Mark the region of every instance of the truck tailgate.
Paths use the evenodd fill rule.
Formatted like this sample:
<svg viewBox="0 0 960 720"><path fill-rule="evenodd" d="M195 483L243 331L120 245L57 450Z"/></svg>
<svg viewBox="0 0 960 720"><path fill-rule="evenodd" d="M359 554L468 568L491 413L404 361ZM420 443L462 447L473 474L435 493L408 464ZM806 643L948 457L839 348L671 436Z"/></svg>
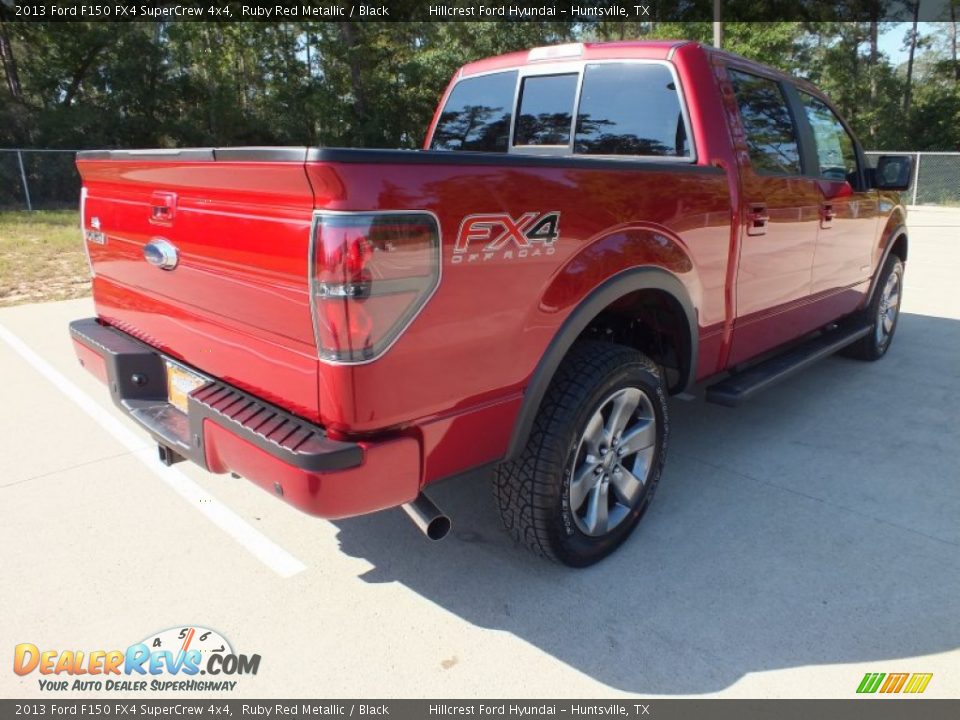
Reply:
<svg viewBox="0 0 960 720"><path fill-rule="evenodd" d="M268 150L253 149L157 151L92 151L77 156L83 183L81 216L94 279L94 295L99 317L189 365L310 418L319 419L316 352L308 296L307 259L314 198L304 167L306 148L272 148ZM174 248L176 266L165 269L147 261L145 246Z"/></svg>

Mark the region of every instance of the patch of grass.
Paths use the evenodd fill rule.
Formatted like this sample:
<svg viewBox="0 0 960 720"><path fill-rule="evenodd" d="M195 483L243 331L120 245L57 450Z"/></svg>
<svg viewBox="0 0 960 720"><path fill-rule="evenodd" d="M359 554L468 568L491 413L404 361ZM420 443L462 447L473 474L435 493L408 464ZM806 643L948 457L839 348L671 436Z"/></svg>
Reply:
<svg viewBox="0 0 960 720"><path fill-rule="evenodd" d="M25 303L69 299L90 295L89 270L80 233L78 212L71 210L52 210L48 211L0 211L0 307Z"/></svg>

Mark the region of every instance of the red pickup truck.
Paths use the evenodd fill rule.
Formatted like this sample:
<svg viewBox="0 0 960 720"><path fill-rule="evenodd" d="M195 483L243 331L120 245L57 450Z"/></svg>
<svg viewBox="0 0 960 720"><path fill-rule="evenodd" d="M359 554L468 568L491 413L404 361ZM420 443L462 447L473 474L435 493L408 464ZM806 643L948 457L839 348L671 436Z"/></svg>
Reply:
<svg viewBox="0 0 960 720"><path fill-rule="evenodd" d="M806 82L694 42L563 44L466 64L448 84L421 151L308 148L230 148L81 152L82 223L98 317L73 322L70 328L80 362L108 385L114 401L157 440L164 463L188 459L212 472L242 475L307 513L334 519L402 505L431 538L445 535L451 523L422 492L433 483L485 465L495 467L494 493L504 521L517 540L543 555L573 566L589 565L610 553L630 534L650 503L665 462L668 432L667 398L713 376L705 399L730 406L811 362L841 349L866 361L883 357L895 332L907 251L905 212L897 193L911 183L911 159L887 155L870 168L859 143L826 97Z"/></svg>

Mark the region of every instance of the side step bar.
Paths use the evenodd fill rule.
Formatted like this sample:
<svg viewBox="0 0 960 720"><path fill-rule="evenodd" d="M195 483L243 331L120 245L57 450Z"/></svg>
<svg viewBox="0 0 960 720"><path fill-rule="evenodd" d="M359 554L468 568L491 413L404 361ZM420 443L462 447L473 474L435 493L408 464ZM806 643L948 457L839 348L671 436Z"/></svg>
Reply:
<svg viewBox="0 0 960 720"><path fill-rule="evenodd" d="M706 401L730 407L735 407L753 395L849 345L868 334L873 328L869 325L859 325L851 327L842 327L828 331L787 351L732 375L706 388Z"/></svg>

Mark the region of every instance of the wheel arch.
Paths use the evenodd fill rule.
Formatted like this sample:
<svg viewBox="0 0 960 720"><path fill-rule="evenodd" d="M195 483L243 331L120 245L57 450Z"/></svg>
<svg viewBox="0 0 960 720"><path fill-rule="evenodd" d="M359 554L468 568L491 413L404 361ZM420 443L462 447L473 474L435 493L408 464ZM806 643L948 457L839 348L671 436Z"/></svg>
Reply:
<svg viewBox="0 0 960 720"><path fill-rule="evenodd" d="M505 460L515 459L525 446L544 396L560 364L573 345L599 316L613 304L638 292L650 291L662 294L675 304L683 319L686 345L681 355L681 369L679 382L673 390L678 393L693 383L697 367L699 328L696 310L684 285L675 275L660 267L646 266L626 269L612 276L591 291L566 318L551 340L536 367L524 392L524 398L513 429Z"/></svg>
<svg viewBox="0 0 960 720"><path fill-rule="evenodd" d="M894 226L884 233L885 243L881 245L882 249L879 255L879 260L875 267L866 298L863 306L869 305L877 288L881 272L890 254L898 256L902 262L906 263L908 252L908 232L905 224L901 223Z"/></svg>

